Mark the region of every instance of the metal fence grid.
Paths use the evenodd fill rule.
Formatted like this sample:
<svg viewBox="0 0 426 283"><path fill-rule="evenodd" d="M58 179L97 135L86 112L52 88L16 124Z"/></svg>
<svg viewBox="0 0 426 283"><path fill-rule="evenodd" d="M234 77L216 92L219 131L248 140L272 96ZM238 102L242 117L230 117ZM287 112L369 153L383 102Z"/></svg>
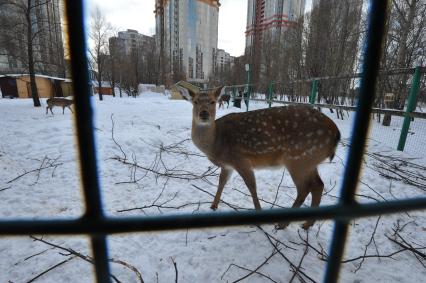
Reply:
<svg viewBox="0 0 426 283"><path fill-rule="evenodd" d="M372 0L369 13L368 40L366 44L360 98L353 128L353 133L341 190L341 201L336 205L315 208L279 209L260 211L209 213L194 215L189 214L148 217L120 218L105 217L102 207L98 178L93 130L92 111L89 98L90 92L88 81L88 67L86 57L86 45L84 33L84 14L82 0L67 0L66 5L72 62L72 71L75 96L76 111L75 116L82 182L86 208L86 212L81 218L73 220L48 219L44 220L0 220L0 235L51 234L68 235L79 234L90 235L94 257L97 282L110 282L106 236L115 233L137 232L238 225L269 223L280 221L288 221L312 219L333 219L335 224L329 260L323 282L337 282L348 229L348 222L354 218L426 208L426 198L411 199L373 204L357 204L354 198L369 125L374 89L376 83L385 22L385 17L388 1Z"/></svg>

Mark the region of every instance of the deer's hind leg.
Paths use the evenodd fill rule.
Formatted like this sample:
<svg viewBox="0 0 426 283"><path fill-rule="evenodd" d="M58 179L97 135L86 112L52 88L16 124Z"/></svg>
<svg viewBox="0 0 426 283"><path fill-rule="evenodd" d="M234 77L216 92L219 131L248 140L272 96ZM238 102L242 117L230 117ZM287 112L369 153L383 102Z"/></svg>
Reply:
<svg viewBox="0 0 426 283"><path fill-rule="evenodd" d="M300 170L295 169L291 168L288 168L288 170L296 187L297 191L297 195L295 200L292 206L292 208L299 208L304 202L310 191L309 188L309 180L307 177L311 174L307 174ZM284 222L281 222L276 225L276 229L285 229L289 224L288 220Z"/></svg>
<svg viewBox="0 0 426 283"><path fill-rule="evenodd" d="M324 184L319 175L316 167L315 169L311 174L309 180L309 184L308 182L310 192L312 197L311 204L311 208L318 207L320 204L324 187ZM307 220L302 226L302 228L306 230L310 228L315 222L314 220Z"/></svg>

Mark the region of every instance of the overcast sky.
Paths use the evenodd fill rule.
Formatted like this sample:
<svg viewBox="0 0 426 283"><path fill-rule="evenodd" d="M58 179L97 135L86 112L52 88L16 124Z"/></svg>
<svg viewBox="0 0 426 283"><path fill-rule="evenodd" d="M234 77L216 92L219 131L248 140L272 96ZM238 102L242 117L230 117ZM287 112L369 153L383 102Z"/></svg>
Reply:
<svg viewBox="0 0 426 283"><path fill-rule="evenodd" d="M89 0L89 9L97 5L104 13L108 20L114 26L120 30L134 29L143 34L150 35L155 34L155 16L153 12L155 8L155 0ZM244 53L245 43L245 31L247 16L247 0L221 0L221 6L219 10L219 22L218 47L225 50L234 56L239 56Z"/></svg>

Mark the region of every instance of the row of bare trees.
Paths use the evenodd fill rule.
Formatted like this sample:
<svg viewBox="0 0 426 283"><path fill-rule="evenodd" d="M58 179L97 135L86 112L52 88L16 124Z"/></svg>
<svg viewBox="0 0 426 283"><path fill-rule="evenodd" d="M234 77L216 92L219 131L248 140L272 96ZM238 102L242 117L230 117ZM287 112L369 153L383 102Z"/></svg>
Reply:
<svg viewBox="0 0 426 283"><path fill-rule="evenodd" d="M362 51L364 44L367 27L366 23L367 1L359 0L320 0L315 2L310 13L306 14L295 23L290 25L281 33L264 31L261 35L261 42L260 55L255 56L256 52L248 49L246 53L252 58L247 58L247 62L259 65L257 69L260 74L254 76L254 82L259 84L260 92L265 91L265 87L269 81L281 82L276 90L290 96L295 95L308 96L310 91L310 86L302 83L292 83L303 78L328 77L343 76L359 72L362 61ZM381 65L381 70L400 69L406 69L425 65L426 55L426 0L392 0L388 14L386 26L386 40ZM357 80L351 79L334 79L332 80L319 80L318 85L318 99L327 103L340 104L346 103L353 104L358 84ZM378 95L376 103L376 107L383 107L383 98L385 93L393 93L395 97L393 104L386 106L398 109L403 109L411 82L411 74L395 76L384 76L380 78ZM244 68L235 64L240 73L244 73ZM235 79L234 84L242 83ZM242 75L243 83L247 80ZM235 69L230 71L235 74Z"/></svg>
<svg viewBox="0 0 426 283"><path fill-rule="evenodd" d="M158 53L155 45L149 44L143 44L137 40L136 45L131 47L128 53L123 46L116 43L111 39L117 39L117 29L110 24L101 10L97 6L91 16L91 29L90 31L91 47L89 52L90 56L89 60L91 64L92 69L95 70L94 74L99 90L99 99L102 100L102 93L100 89L103 82L108 82L112 89L113 96L115 96L115 90L117 87L121 98L123 91L129 95L136 95L139 83L149 83L160 84L159 75Z"/></svg>

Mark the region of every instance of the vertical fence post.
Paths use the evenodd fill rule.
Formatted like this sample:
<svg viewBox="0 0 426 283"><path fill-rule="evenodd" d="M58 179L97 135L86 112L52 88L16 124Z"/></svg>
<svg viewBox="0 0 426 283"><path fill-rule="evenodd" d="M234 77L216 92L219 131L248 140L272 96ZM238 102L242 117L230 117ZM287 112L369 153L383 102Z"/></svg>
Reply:
<svg viewBox="0 0 426 283"><path fill-rule="evenodd" d="M411 118L409 115L409 113L413 112L416 103L415 103L419 92L420 80L421 73L420 72L420 68L419 66L415 68L415 69L410 90L407 107L405 112L405 116L402 128L398 145L397 150L402 151L404 150L405 145L409 128L410 124Z"/></svg>
<svg viewBox="0 0 426 283"><path fill-rule="evenodd" d="M314 104L316 100L317 92L317 81L315 78L312 82L311 90L311 94L309 100L310 104Z"/></svg>
<svg viewBox="0 0 426 283"><path fill-rule="evenodd" d="M251 65L249 64L245 64L245 69L247 73L247 90L246 97L244 97L245 96L243 92L243 94L243 98L245 102L246 106L246 111L250 110L249 109L249 102L251 90L250 87L251 89Z"/></svg>
<svg viewBox="0 0 426 283"><path fill-rule="evenodd" d="M273 85L272 81L271 81L268 86L268 100L269 108L271 108L272 103L273 89Z"/></svg>

